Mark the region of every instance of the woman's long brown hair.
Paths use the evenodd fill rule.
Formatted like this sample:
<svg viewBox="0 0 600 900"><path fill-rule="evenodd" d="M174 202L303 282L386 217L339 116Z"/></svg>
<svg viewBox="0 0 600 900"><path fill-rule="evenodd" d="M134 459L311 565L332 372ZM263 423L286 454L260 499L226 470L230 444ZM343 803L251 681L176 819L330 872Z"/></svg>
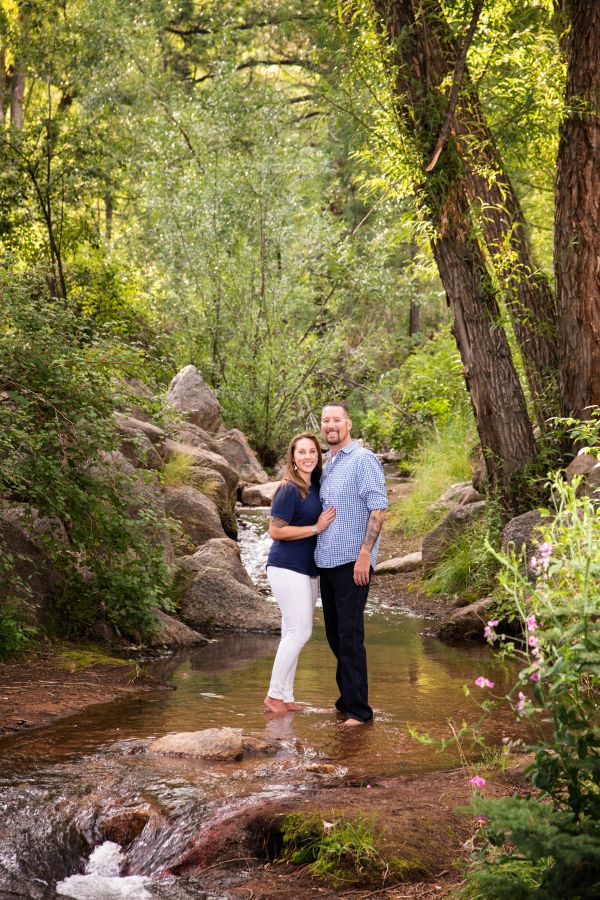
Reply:
<svg viewBox="0 0 600 900"><path fill-rule="evenodd" d="M308 439L312 441L317 449L318 459L317 464L311 475L311 484L319 485L322 472L322 453L320 445L315 435L309 432L304 432L294 436L291 440L286 453L284 481L282 482L290 481L297 485L304 499L308 496L308 487L297 471L294 468L294 463L293 456L295 448L298 442L303 439Z"/></svg>

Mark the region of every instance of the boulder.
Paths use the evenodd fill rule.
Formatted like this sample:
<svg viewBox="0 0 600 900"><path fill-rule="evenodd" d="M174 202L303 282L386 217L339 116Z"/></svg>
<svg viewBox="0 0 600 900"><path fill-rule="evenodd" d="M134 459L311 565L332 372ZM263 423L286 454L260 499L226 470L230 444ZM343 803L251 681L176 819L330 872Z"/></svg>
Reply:
<svg viewBox="0 0 600 900"><path fill-rule="evenodd" d="M148 642L150 647L186 647L198 645L203 645L208 643L208 639L179 620L159 610L157 613L158 624L158 628L153 638Z"/></svg>
<svg viewBox="0 0 600 900"><path fill-rule="evenodd" d="M494 598L484 598L454 611L440 624L437 635L442 641L453 642L479 640L484 638L484 628L490 616L494 602Z"/></svg>
<svg viewBox="0 0 600 900"><path fill-rule="evenodd" d="M462 482L450 485L444 492L439 499L432 504L429 508L430 510L445 509L451 510L458 505L467 505L474 502L479 502L485 499L472 485L471 482Z"/></svg>
<svg viewBox="0 0 600 900"><path fill-rule="evenodd" d="M588 454L581 454L574 458L566 469L566 476L569 483L575 476L581 476L581 481L577 489L577 496L590 496L600 501L600 462L594 453Z"/></svg>
<svg viewBox="0 0 600 900"><path fill-rule="evenodd" d="M151 423L137 419L116 411L114 415L117 431L121 438L121 452L135 467L142 468L161 469L163 462L164 447L166 436L164 431Z"/></svg>
<svg viewBox="0 0 600 900"><path fill-rule="evenodd" d="M401 557L395 557L381 562L376 565L375 574L389 574L415 571L420 569L422 565L422 552L415 552Z"/></svg>
<svg viewBox="0 0 600 900"><path fill-rule="evenodd" d="M241 501L243 505L252 507L265 506L270 506L272 502L276 492L282 481L273 481L260 484L243 485L241 492Z"/></svg>
<svg viewBox="0 0 600 900"><path fill-rule="evenodd" d="M157 474L136 469L120 451L101 452L99 465L95 467L96 474L100 478L120 481L120 488L129 498L127 510L129 516L136 518L149 511L153 513L156 520L154 524L148 524L145 534L154 545L164 548L165 560L169 565L175 561L171 537L168 529L165 499L161 490Z"/></svg>
<svg viewBox="0 0 600 900"><path fill-rule="evenodd" d="M401 462L404 458L402 454L398 451L394 449L388 449L390 450L383 451L377 454L378 457L383 464L391 464Z"/></svg>
<svg viewBox="0 0 600 900"><path fill-rule="evenodd" d="M166 513L179 522L184 533L189 539L193 546L197 547L214 538L224 538L225 534L221 522L217 507L213 501L200 491L189 485L183 485L164 488L164 498Z"/></svg>
<svg viewBox="0 0 600 900"><path fill-rule="evenodd" d="M224 457L204 447L196 447L167 439L165 446L166 460L170 459L177 455L189 458L191 466L200 470L215 470L222 475L227 485L228 491L233 495L236 491L238 480L237 474Z"/></svg>
<svg viewBox="0 0 600 900"><path fill-rule="evenodd" d="M249 483L263 484L269 481L269 477L260 464L245 435L237 429L220 429L216 439L218 450L216 451L223 456L238 475L239 480Z"/></svg>
<svg viewBox="0 0 600 900"><path fill-rule="evenodd" d="M172 380L167 394L167 403L171 405L193 424L209 431L216 431L221 424L221 410L220 405L215 395L202 378L197 368L192 365L188 365L179 372Z"/></svg>
<svg viewBox="0 0 600 900"><path fill-rule="evenodd" d="M66 540L64 528L59 520L39 516L36 510L30 507L18 506L0 511L0 558L4 565L9 564L11 568L2 570L2 592L0 600L18 604L19 616L25 624L31 627L46 626L49 622L53 599L60 585L60 577L50 558L46 541L49 537L61 541Z"/></svg>
<svg viewBox="0 0 600 900"><path fill-rule="evenodd" d="M182 617L193 627L202 630L276 632L280 627L279 611L257 591L242 564L237 545L231 539L211 539L191 556L181 558L178 562L183 590L181 603Z"/></svg>
<svg viewBox="0 0 600 900"><path fill-rule="evenodd" d="M219 453L218 446L216 437L198 426L186 421L183 423L174 423L168 427L168 435L175 441L192 447L208 449L215 453Z"/></svg>
<svg viewBox="0 0 600 900"><path fill-rule="evenodd" d="M483 514L486 503L482 501L463 506L456 506L435 529L424 536L422 544L422 558L423 570L425 574L429 573L441 559L450 543L477 518Z"/></svg>
<svg viewBox="0 0 600 900"><path fill-rule="evenodd" d="M139 379L126 377L124 383L124 392L128 398L125 402L125 408L129 414L139 420L152 422L152 413L149 411L152 404L156 402L156 398L151 389Z"/></svg>
<svg viewBox="0 0 600 900"><path fill-rule="evenodd" d="M147 749L152 753L169 756L186 757L217 761L236 761L249 754L271 754L277 752L279 745L275 742L244 734L242 729L224 727L220 728L211 728L200 731L169 734L150 743Z"/></svg>
<svg viewBox="0 0 600 900"><path fill-rule="evenodd" d="M543 517L538 510L532 510L511 519L503 529L501 546L504 553L509 553L512 549L519 556L525 550L527 564L535 553L535 549L541 540L540 528L550 524L552 520L550 517Z"/></svg>

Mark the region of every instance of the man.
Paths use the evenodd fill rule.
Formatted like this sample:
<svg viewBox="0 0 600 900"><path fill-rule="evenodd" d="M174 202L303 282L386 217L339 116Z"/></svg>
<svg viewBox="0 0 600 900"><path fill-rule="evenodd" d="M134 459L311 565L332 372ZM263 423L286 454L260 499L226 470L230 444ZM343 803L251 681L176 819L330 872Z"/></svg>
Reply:
<svg viewBox="0 0 600 900"><path fill-rule="evenodd" d="M374 714L368 703L368 686L366 654L364 644L364 611L379 544L379 538L388 504L382 466L373 453L351 439L352 425L345 402L326 404L322 412L321 431L329 447L321 481L320 495L323 508L334 507L336 514L332 524L319 535L315 555L320 577L320 586L327 640L337 660L336 678L340 694L335 707L347 716L343 726L359 726L371 720Z"/></svg>

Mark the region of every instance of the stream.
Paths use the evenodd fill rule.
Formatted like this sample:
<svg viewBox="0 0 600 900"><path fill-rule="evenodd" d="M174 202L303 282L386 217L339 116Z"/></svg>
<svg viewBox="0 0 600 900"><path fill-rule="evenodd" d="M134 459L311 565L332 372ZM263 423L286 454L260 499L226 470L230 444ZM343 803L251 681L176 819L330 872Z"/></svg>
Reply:
<svg viewBox="0 0 600 900"><path fill-rule="evenodd" d="M483 647L448 646L426 635L427 622L397 610L368 608L366 625L371 704L375 713L375 724L361 729L340 730L331 708L335 694L334 665L317 607L313 637L302 653L296 678L296 700L306 705L303 712L277 718L266 715L262 707L278 637L253 634L220 634L208 645L151 662L150 671L158 678L168 680L177 690L138 694L89 709L52 725L0 739L0 897L47 898L61 896L91 900L214 897L188 879L165 874L195 837L210 825L261 799L272 799L307 790L323 781L323 767L331 777L366 782L379 777L445 769L460 763L456 752L442 755L408 735L410 725L436 737L449 736L448 722L476 721L480 712L474 700L465 695L464 686L483 674L495 681L499 692L508 687L514 672ZM145 751L149 741L170 732L199 730L219 726L239 727L249 734L276 740L280 745L276 755L223 763L152 756ZM245 510L240 515L242 558L253 578L264 588L264 562L268 548L264 512ZM488 743L500 744L503 722L496 718L486 726Z"/></svg>

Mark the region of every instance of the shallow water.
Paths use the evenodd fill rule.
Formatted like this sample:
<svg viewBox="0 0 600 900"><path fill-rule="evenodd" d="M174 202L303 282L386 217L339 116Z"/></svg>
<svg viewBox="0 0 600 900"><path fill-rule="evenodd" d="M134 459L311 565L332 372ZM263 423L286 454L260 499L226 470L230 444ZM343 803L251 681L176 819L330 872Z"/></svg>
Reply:
<svg viewBox="0 0 600 900"><path fill-rule="evenodd" d="M264 634L219 635L211 644L154 662L149 668L159 679L168 678L176 690L137 695L91 709L47 727L0 739L0 889L3 876L28 891L14 896L46 897L45 887L82 870L90 851L98 842L100 819L144 802L153 808L156 822L145 830L129 853L128 873L154 877L170 864L205 823L259 797L271 798L305 788L323 777L313 772L315 763L328 763L332 774L363 783L379 777L448 768L458 762L457 752L440 754L410 737L411 727L441 738L450 735L448 722L477 721L483 693L473 683L482 674L496 682L495 692L504 692L511 680L512 670L493 657L486 647L450 647L424 634L426 622L395 610L368 610L366 636L374 724L349 731L341 729L331 706L336 697L334 661L325 640L320 611L316 611L313 637L302 653L296 677L296 700L306 705L303 712L279 717L266 715L262 704L278 639ZM167 733L221 726L238 727L252 734L278 739L281 747L275 757L253 757L241 763L215 763L154 757L145 751L149 740ZM253 559L259 572L268 543L259 517L242 530L244 559ZM484 729L491 744L500 743L504 723L497 718ZM93 891L95 874L83 880L82 896L103 897ZM171 889L162 881L159 896L186 896L179 884ZM156 896L153 885L145 882L137 887ZM41 893L32 893L31 878L35 878ZM122 878L122 890L137 888ZM465 696L464 685L469 685L473 696Z"/></svg>

